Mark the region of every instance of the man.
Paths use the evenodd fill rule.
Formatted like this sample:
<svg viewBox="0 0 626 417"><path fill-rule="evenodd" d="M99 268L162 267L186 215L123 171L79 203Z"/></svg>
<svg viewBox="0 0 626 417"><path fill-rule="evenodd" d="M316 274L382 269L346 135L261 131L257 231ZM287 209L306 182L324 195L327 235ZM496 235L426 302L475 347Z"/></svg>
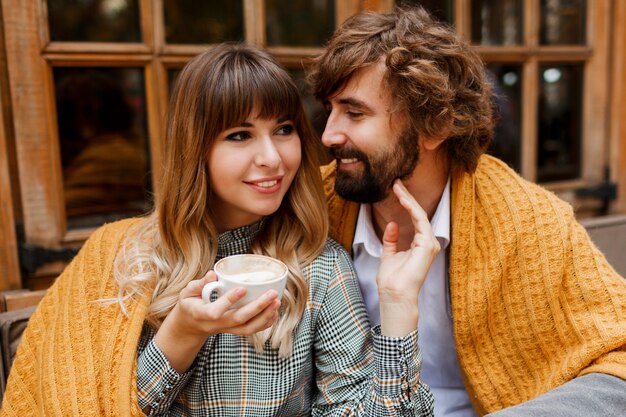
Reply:
<svg viewBox="0 0 626 417"><path fill-rule="evenodd" d="M351 252L372 323L379 322L376 275L382 250L381 238L388 222L399 225L398 250L410 247L414 224L389 187L398 177L426 212L442 249L431 268L419 296L419 342L424 355L421 377L434 391L436 416L461 417L489 414L494 416L623 416L626 411L626 282L609 265L574 218L571 207L547 191L520 178L502 162L484 154L493 135L492 93L479 57L453 31L433 21L423 9L399 9L389 14L362 13L349 19L337 29L324 54L313 63L308 77L314 93L326 106L329 116L322 140L336 160L323 169L332 225L331 234Z"/></svg>

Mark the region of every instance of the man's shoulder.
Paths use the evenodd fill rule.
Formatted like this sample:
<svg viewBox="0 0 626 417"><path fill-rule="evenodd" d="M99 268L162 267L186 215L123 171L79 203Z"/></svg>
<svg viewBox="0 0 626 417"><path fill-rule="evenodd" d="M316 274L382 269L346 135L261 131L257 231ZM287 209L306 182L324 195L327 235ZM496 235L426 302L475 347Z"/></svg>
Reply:
<svg viewBox="0 0 626 417"><path fill-rule="evenodd" d="M510 238L512 242L521 235L535 236L536 234L545 235L564 233L564 228L569 228L576 220L571 205L540 185L526 180L500 160L487 155L483 155L474 174L462 174L453 190L452 224L457 230L457 240L459 230L464 230L478 220L484 225L488 223L493 230L499 230L498 235Z"/></svg>
<svg viewBox="0 0 626 417"><path fill-rule="evenodd" d="M481 188L481 193L486 197L492 194L490 199L493 204L498 205L508 204L516 206L518 208L532 208L541 205L548 205L554 207L548 211L556 210L568 212L572 210L571 205L558 197L555 193L538 184L525 179L504 162L496 158L489 155L483 155L480 160L475 176L477 184Z"/></svg>
<svg viewBox="0 0 626 417"><path fill-rule="evenodd" d="M359 208L359 204L354 202L348 201L340 197L335 190L336 166L336 162L332 161L331 163L320 168L328 209L330 224L330 228L329 232L330 236L342 245L350 253L357 221Z"/></svg>
<svg viewBox="0 0 626 417"><path fill-rule="evenodd" d="M331 198L335 198L337 196L334 190L334 186L336 177L336 163L333 159L333 161L326 165L320 166L320 171L323 183L324 191L327 201Z"/></svg>

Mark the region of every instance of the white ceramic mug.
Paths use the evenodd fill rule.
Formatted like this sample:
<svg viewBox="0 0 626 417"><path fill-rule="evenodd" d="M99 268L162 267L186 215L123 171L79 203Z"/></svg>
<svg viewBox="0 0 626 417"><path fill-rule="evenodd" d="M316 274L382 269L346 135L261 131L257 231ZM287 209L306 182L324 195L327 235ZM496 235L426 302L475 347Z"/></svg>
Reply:
<svg viewBox="0 0 626 417"><path fill-rule="evenodd" d="M216 292L220 296L232 289L238 287L246 288L246 295L234 304L231 308L238 308L254 300L270 289L276 290L279 299L281 298L287 281L288 269L284 263L276 259L267 256L254 254L242 254L227 257L220 260L216 263L214 269L217 275L218 279L205 285L202 291L202 298L205 303L211 302L211 293Z"/></svg>

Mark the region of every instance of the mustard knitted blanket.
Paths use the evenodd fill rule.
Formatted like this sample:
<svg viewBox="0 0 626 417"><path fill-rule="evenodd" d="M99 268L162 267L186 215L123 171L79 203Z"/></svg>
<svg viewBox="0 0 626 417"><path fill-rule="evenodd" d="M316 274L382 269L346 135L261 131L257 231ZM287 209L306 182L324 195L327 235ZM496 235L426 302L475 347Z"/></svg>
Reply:
<svg viewBox="0 0 626 417"><path fill-rule="evenodd" d="M120 304L104 304L96 300L117 296L117 288L113 278L113 261L127 230L136 220L128 220L108 225L94 232L80 252L48 291L30 320L18 349L10 374L0 416L144 416L137 403L136 382L136 351L148 304L148 297L127 301L128 317L121 314Z"/></svg>
<svg viewBox="0 0 626 417"><path fill-rule="evenodd" d="M626 379L626 280L618 275L591 241L583 227L577 223L571 207L548 191L521 178L500 161L485 154L481 159L475 174L459 174L452 180L452 232L449 268L454 335L461 367L470 397L479 413L483 414L526 401L577 376L593 372L606 373ZM334 193L334 164L322 169L329 204L332 236L350 251L359 205L344 201Z"/></svg>

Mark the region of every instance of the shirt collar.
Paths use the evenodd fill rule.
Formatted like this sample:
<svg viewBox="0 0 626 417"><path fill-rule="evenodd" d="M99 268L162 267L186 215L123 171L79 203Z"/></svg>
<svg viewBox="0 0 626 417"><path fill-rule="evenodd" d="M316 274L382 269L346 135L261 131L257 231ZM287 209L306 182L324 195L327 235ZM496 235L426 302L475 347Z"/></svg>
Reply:
<svg viewBox="0 0 626 417"><path fill-rule="evenodd" d="M371 204L361 204L360 206L353 244L353 252L356 256L360 251L364 250L372 256L377 257L382 256L382 245L375 233L371 213Z"/></svg>
<svg viewBox="0 0 626 417"><path fill-rule="evenodd" d="M371 210L371 204L361 204L360 206L353 244L353 253L357 255L364 250L371 256L376 257L382 256L382 244L375 233ZM436 210L431 220L431 225L434 234L440 243L442 249L446 249L449 244L450 240L450 177L447 182Z"/></svg>

